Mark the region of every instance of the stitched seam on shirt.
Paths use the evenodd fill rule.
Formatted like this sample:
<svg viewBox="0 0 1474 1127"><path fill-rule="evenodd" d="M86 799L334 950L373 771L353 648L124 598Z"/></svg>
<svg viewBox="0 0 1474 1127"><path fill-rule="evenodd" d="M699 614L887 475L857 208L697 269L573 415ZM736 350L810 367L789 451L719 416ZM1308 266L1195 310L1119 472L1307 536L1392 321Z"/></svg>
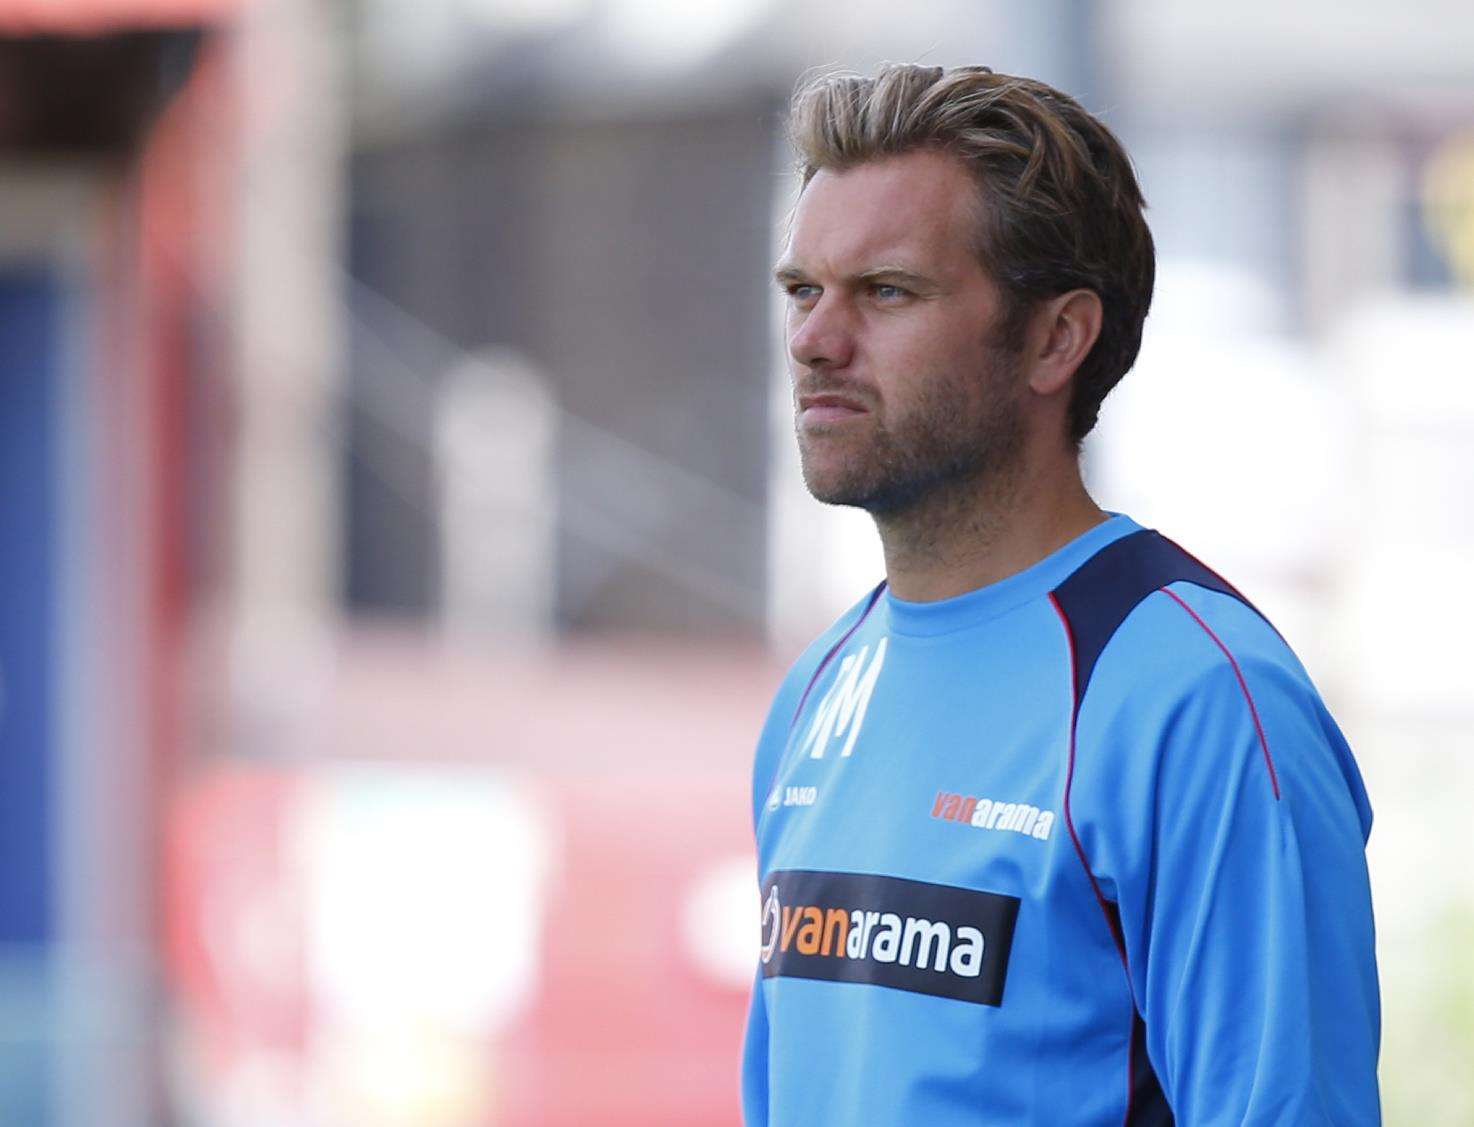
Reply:
<svg viewBox="0 0 1474 1127"><path fill-rule="evenodd" d="M1281 797L1276 771L1258 711L1239 664L1232 653L1220 638L1196 612L1179 596L1163 586L1160 591L1177 603L1207 634L1227 659L1234 673L1249 710L1268 772L1275 800L1279 801Z"/></svg>

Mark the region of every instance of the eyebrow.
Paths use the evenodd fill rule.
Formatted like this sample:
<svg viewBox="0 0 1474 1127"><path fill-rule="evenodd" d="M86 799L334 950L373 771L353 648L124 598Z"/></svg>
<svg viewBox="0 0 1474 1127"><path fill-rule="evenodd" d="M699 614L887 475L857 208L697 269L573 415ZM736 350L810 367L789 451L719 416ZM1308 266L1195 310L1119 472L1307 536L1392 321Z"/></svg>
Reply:
<svg viewBox="0 0 1474 1127"><path fill-rule="evenodd" d="M883 265L868 269L856 275L850 280L860 282L874 282L886 280L903 282L917 288L930 287L936 285L933 280L899 265ZM801 282L808 278L807 273L795 264L781 263L774 268L774 279L779 284Z"/></svg>

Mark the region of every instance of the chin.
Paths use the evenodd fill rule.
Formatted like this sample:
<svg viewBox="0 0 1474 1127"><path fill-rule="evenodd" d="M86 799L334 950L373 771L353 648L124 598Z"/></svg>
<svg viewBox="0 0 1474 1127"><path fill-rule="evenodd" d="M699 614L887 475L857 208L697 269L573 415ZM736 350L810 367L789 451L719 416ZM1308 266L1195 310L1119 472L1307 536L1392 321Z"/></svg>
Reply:
<svg viewBox="0 0 1474 1127"><path fill-rule="evenodd" d="M817 500L825 504L840 505L853 504L851 498L854 492L849 483L832 475L806 473L804 475L804 482L808 492Z"/></svg>
<svg viewBox="0 0 1474 1127"><path fill-rule="evenodd" d="M811 471L806 467L803 477L807 490L819 502L830 505L864 508L868 509L875 493L875 483L861 478L854 473L836 472L827 473Z"/></svg>
<svg viewBox="0 0 1474 1127"><path fill-rule="evenodd" d="M800 449L802 476L808 492L818 500L827 504L850 504L848 498L855 492L856 480L853 459L835 456L837 452L831 449L817 450L807 444L801 444Z"/></svg>

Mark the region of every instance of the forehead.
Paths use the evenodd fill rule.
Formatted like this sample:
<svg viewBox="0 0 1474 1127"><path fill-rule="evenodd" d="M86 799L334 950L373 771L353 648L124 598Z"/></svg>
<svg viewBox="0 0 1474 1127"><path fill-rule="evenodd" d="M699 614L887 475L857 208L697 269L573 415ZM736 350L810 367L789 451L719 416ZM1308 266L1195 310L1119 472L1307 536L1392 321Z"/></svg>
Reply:
<svg viewBox="0 0 1474 1127"><path fill-rule="evenodd" d="M787 256L799 265L813 270L861 268L874 262L896 260L931 269L961 268L977 262L974 253L978 205L976 184L957 159L940 151L924 150L864 163L844 170L821 169L809 182L796 207Z"/></svg>

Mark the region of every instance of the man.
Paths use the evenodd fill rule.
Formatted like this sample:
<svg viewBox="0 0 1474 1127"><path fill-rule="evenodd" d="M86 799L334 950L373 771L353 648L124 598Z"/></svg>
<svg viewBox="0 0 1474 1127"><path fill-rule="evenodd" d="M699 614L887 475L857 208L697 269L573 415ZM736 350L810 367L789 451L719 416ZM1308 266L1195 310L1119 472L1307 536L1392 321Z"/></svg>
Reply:
<svg viewBox="0 0 1474 1127"><path fill-rule="evenodd" d="M1375 1124L1379 997L1364 847L1372 816L1352 754L1301 665L1270 624L1228 583L1164 537L1096 506L1082 485L1077 453L1105 395L1134 362L1153 284L1154 254L1131 164L1112 134L1061 92L987 70L899 66L871 78L826 78L798 92L791 117L804 185L776 277L788 296L786 330L805 483L818 500L868 509L882 538L887 578L808 649L779 689L757 749L753 795L763 939L744 1048L743 1103L748 1124Z"/></svg>

